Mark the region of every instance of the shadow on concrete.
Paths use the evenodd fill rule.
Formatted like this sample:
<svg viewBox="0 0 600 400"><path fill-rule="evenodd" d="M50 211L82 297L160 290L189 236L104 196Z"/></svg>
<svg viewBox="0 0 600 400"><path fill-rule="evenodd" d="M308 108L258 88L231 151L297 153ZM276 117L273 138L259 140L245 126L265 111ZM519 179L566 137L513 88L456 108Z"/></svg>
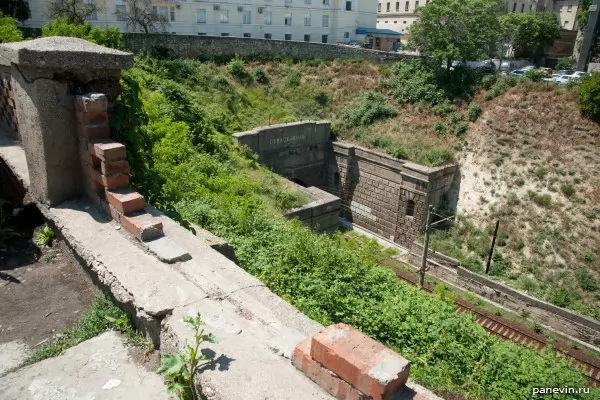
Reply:
<svg viewBox="0 0 600 400"><path fill-rule="evenodd" d="M235 361L235 359L229 357L222 353L219 357L216 357L216 353L210 348L201 349L201 354L207 357L212 358L212 362L208 363L199 370L212 370L225 371L229 370L229 367L232 361Z"/></svg>
<svg viewBox="0 0 600 400"><path fill-rule="evenodd" d="M86 213L92 217L96 222L101 223L108 223L113 220L103 211L101 211L95 206L85 197L81 197L79 198L65 201L52 208L59 209L69 209L77 211Z"/></svg>

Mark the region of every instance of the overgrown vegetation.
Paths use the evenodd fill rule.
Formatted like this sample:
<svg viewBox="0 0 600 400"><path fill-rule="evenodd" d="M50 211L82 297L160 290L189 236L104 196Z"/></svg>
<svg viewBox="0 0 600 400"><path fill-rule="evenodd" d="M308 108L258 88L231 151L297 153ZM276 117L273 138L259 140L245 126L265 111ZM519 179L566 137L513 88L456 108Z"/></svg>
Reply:
<svg viewBox="0 0 600 400"><path fill-rule="evenodd" d="M42 36L46 37L51 36L61 36L81 38L100 45L117 49L124 49L123 37L117 25L102 28L92 27L91 23L87 22L80 24L72 24L66 19L56 19L43 26L42 31Z"/></svg>
<svg viewBox="0 0 600 400"><path fill-rule="evenodd" d="M33 350L26 360L27 364L35 363L44 359L57 356L67 349L96 336L108 330L114 330L123 333L129 342L133 344L148 349L152 346L136 332L132 326L130 318L126 313L115 305L111 300L101 294L93 300L87 313L83 315L74 327L69 329Z"/></svg>
<svg viewBox="0 0 600 400"><path fill-rule="evenodd" d="M22 32L18 29L17 24L17 20L13 18L4 15L0 11L0 43L4 43L20 41L24 38L23 37Z"/></svg>
<svg viewBox="0 0 600 400"><path fill-rule="evenodd" d="M362 64L289 63L283 62L261 64L269 79L269 86L247 85L236 80L226 66L182 60L162 60L142 56L136 60L136 67L124 74L123 91L112 122L121 140L126 142L130 152L133 182L140 191L162 207L170 207L182 217L212 231L232 243L242 267L266 283L271 289L312 318L324 324L346 322L412 360L411 377L431 388L462 393L474 398L521 399L530 395L532 386L585 385L580 374L550 350L541 353L529 348L499 341L490 336L467 315L458 315L446 300L428 295L401 282L388 270L380 266L369 249L348 248L339 237L318 236L296 221L285 221L277 212L292 192L281 189L282 183L259 166L254 157L231 143L227 134L261 124L261 119L271 117L273 122L286 118L299 119L310 110L312 118L322 113L342 117L344 107L323 101L321 95L342 102L354 78L347 72L366 69L368 74L356 74L362 80L372 73L374 67ZM359 128L378 132L381 147L386 145L380 130L395 119L390 117ZM439 109L437 115L460 121L453 111ZM345 85L340 85L339 71L344 70ZM394 150L393 142L387 144L389 152ZM297 107L303 101L310 109ZM511 372L507 372L505 365L513 365ZM350 98L357 99L355 87ZM441 161L430 159L430 166ZM270 190L263 184L271 181ZM328 86L329 79L337 84Z"/></svg>

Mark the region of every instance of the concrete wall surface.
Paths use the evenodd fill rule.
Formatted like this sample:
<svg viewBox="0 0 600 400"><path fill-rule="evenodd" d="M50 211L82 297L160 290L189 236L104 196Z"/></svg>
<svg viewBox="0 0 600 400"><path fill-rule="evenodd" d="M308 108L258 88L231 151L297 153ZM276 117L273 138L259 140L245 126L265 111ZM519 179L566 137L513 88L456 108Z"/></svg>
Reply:
<svg viewBox="0 0 600 400"><path fill-rule="evenodd" d="M297 188L305 193L313 200L305 205L291 210L284 215L288 218L297 218L302 222L313 230L319 232L333 232L337 230L339 225L339 218L341 210L341 199L338 197L316 187L303 188L302 186L296 184Z"/></svg>
<svg viewBox="0 0 600 400"><path fill-rule="evenodd" d="M171 50L175 56L195 59L232 58L237 55L246 58L255 58L261 56L274 56L285 57L299 60L318 59L328 60L343 59L365 59L375 62L396 62L416 58L414 56L329 44L250 38L210 36L194 36L126 33L124 36L126 47L135 53L142 51L150 51L154 48L162 48Z"/></svg>

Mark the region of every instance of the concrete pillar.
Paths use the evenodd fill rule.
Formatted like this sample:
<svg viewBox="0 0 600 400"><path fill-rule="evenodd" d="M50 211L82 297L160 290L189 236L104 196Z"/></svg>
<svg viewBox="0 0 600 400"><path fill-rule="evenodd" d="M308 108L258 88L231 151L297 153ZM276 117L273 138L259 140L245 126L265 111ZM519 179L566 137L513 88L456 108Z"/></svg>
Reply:
<svg viewBox="0 0 600 400"><path fill-rule="evenodd" d="M26 156L30 178L32 195L40 202L53 206L82 193L82 172L78 150L76 117L73 98L75 94L93 91L96 87L112 88L113 93L118 93L120 70L133 66L133 58L131 54L103 47L78 38L56 37L49 37L26 41L0 45L0 65L10 67L12 79L16 115L19 122L19 131Z"/></svg>

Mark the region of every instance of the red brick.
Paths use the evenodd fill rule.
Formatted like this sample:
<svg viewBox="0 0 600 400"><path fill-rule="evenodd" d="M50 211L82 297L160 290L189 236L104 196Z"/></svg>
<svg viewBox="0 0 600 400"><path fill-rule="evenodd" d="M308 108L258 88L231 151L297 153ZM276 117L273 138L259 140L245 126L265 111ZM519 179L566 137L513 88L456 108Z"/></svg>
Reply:
<svg viewBox="0 0 600 400"><path fill-rule="evenodd" d="M106 197L109 203L118 210L121 214L127 214L144 209L145 205L144 197L138 193L128 188L122 189L106 190Z"/></svg>
<svg viewBox="0 0 600 400"><path fill-rule="evenodd" d="M129 185L129 175L123 175L125 174L117 175L109 175L111 176L102 175L99 169L93 168L89 168L89 173L92 178L97 182L107 189L113 189L125 187Z"/></svg>
<svg viewBox="0 0 600 400"><path fill-rule="evenodd" d="M105 140L91 144L88 146L91 153L95 155L103 161L115 161L122 160L126 159L126 149L124 145L120 143L109 140Z"/></svg>
<svg viewBox="0 0 600 400"><path fill-rule="evenodd" d="M101 161L101 168L102 174L106 175L119 174L129 174L130 170L129 163L124 160L119 161L108 161L110 162Z"/></svg>
<svg viewBox="0 0 600 400"><path fill-rule="evenodd" d="M80 137L83 137L89 140L107 139L110 138L110 130L108 125L104 124L92 125L88 125L78 124L78 133Z"/></svg>
<svg viewBox="0 0 600 400"><path fill-rule="evenodd" d="M330 326L313 336L311 346L311 356L316 361L339 376L344 380L373 400L389 399L404 386L408 378L410 362L405 359L385 346L344 324L337 324Z"/></svg>
<svg viewBox="0 0 600 400"><path fill-rule="evenodd" d="M145 241L153 239L164 235L162 229L163 227L162 222L148 213L144 212L138 212L131 214L121 216L121 222L122 226L140 240Z"/></svg>
<svg viewBox="0 0 600 400"><path fill-rule="evenodd" d="M314 361L310 355L311 343L311 337L297 344L292 359L292 364L309 378L333 396L341 400L358 400L367 399L360 392L341 379L333 373Z"/></svg>
<svg viewBox="0 0 600 400"><path fill-rule="evenodd" d="M83 95L77 95L75 98L75 106L77 111L82 112L105 112L108 108L108 104L106 96L104 94L96 93L91 93Z"/></svg>
<svg viewBox="0 0 600 400"><path fill-rule="evenodd" d="M77 119L80 124L90 124L94 125L101 124L108 124L108 114L106 111L92 112L81 112L76 112Z"/></svg>

